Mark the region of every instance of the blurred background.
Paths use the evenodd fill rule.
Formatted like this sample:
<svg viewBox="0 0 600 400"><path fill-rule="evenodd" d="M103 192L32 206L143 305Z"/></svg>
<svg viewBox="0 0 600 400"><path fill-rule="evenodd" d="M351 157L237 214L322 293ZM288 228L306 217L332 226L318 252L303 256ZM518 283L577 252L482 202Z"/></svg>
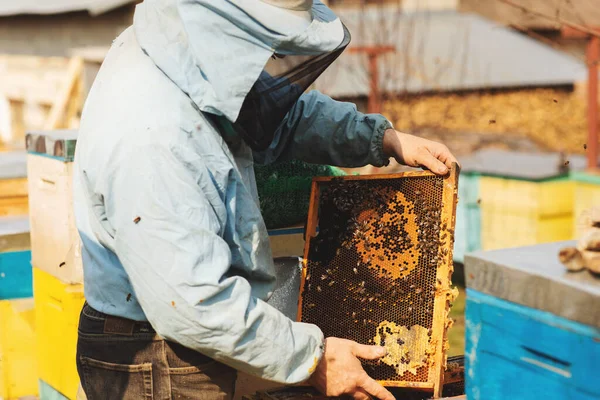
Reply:
<svg viewBox="0 0 600 400"><path fill-rule="evenodd" d="M397 129L445 143L462 163L454 253L456 285L465 287L464 258L466 253L577 239L585 228L581 220L593 205L600 205L600 177L598 173L598 62L600 58L600 0L328 0L329 4L352 32L350 48L314 83L314 88L339 100L355 102L360 111L385 114ZM63 328L76 326L78 306L82 302L80 261L57 271L61 259L79 257L72 217L69 181L76 135L83 104L113 39L131 24L137 0L0 0L0 212L5 239L0 251L11 256L0 256L0 400L30 395L74 397L76 374L70 358L74 350L74 336L62 336ZM256 168L261 203L276 257L301 256L311 177L316 175L390 173L406 170L393 161L387 168L338 169L294 163L284 166ZM31 250L34 265L56 278L61 297L77 285L79 296L65 300L60 311L61 324L34 315L35 307L53 307L32 302L37 289L31 285ZM465 293L463 289L451 312L455 322L450 335L450 355L465 354ZM17 280L3 280L15 270L15 262L25 265ZM50 343L60 343L64 351L49 353ZM64 225L64 238L47 234ZM57 169L39 159L40 154L57 162ZM65 377L50 371L64 365ZM3 340L2 332L20 332ZM50 182L54 191L43 185Z"/></svg>

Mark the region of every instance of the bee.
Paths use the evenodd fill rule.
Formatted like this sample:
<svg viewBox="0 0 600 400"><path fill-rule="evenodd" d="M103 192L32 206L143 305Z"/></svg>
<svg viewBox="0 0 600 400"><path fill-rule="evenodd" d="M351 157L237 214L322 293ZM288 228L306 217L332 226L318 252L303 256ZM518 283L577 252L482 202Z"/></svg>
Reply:
<svg viewBox="0 0 600 400"><path fill-rule="evenodd" d="M385 259L386 258L382 255L378 255L378 259L381 261L384 261Z"/></svg>
<svg viewBox="0 0 600 400"><path fill-rule="evenodd" d="M311 277L310 273L309 275L308 273L306 276L306 281L309 281Z"/></svg>
<svg viewBox="0 0 600 400"><path fill-rule="evenodd" d="M421 294L423 291L423 289L421 288L416 288L415 291L416 294Z"/></svg>
<svg viewBox="0 0 600 400"><path fill-rule="evenodd" d="M141 221L141 217L139 216L138 216L134 218L133 222L136 224L137 224Z"/></svg>
<svg viewBox="0 0 600 400"><path fill-rule="evenodd" d="M352 312L352 319L355 319L356 315L356 312Z"/></svg>
<svg viewBox="0 0 600 400"><path fill-rule="evenodd" d="M309 309L312 308L316 307L316 304L312 303L310 304L307 305L307 306Z"/></svg>
<svg viewBox="0 0 600 400"><path fill-rule="evenodd" d="M131 299L132 295L130 292L127 296L126 300L128 303Z"/></svg>
<svg viewBox="0 0 600 400"><path fill-rule="evenodd" d="M355 275L358 274L358 270L355 266L353 269L353 271Z"/></svg>
<svg viewBox="0 0 600 400"><path fill-rule="evenodd" d="M317 291L319 292L323 291L322 290L320 286L317 286Z"/></svg>
<svg viewBox="0 0 600 400"><path fill-rule="evenodd" d="M332 285L336 282L332 280L332 282L331 280L328 284L328 286L332 287L330 286L334 286Z"/></svg>
<svg viewBox="0 0 600 400"><path fill-rule="evenodd" d="M364 247L366 251L370 251L371 250L371 246L369 242L367 241L364 242Z"/></svg>

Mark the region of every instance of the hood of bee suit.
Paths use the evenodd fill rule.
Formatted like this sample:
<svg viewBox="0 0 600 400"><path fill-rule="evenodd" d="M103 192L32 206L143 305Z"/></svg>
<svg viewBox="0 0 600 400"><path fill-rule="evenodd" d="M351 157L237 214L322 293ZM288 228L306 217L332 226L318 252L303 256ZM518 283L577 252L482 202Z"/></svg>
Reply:
<svg viewBox="0 0 600 400"><path fill-rule="evenodd" d="M134 31L142 49L164 73L189 96L201 111L225 117L232 122L237 120L246 97L274 54L286 56L317 56L337 50L348 37L347 30L333 12L319 1L291 0L146 0L136 7L134 18Z"/></svg>

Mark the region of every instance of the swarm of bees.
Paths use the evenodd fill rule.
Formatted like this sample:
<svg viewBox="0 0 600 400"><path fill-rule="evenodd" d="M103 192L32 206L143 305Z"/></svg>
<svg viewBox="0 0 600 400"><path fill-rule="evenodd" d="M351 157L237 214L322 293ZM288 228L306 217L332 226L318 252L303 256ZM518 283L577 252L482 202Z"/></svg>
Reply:
<svg viewBox="0 0 600 400"><path fill-rule="evenodd" d="M439 284L436 280L437 265L449 258L448 247L452 245L453 231L442 218L441 207L444 181L439 177L416 177L411 182L394 180L355 181L334 179L322 189L319 201L319 234L310 239L305 281L302 293L302 321L316 323L327 336L345 337L362 343L372 343L378 326L384 321L392 321L409 329L416 326L424 328L426 341L431 335L434 299L438 293ZM377 380L398 380L397 368L380 363L364 362L365 369ZM406 372L402 380L427 381L427 375L425 366ZM412 362L409 352L402 355L404 363Z"/></svg>

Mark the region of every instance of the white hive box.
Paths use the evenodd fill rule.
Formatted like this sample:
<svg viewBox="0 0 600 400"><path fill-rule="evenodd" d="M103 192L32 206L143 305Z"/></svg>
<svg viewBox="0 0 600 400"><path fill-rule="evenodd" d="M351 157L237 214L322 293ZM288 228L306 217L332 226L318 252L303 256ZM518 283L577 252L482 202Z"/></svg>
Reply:
<svg viewBox="0 0 600 400"><path fill-rule="evenodd" d="M82 283L83 279L80 238L75 225L73 207L72 182L73 161L77 132L72 130L66 131L28 132L26 139L28 155L28 164L27 168L29 191L30 217L32 260L33 266L49 273L65 283Z"/></svg>

